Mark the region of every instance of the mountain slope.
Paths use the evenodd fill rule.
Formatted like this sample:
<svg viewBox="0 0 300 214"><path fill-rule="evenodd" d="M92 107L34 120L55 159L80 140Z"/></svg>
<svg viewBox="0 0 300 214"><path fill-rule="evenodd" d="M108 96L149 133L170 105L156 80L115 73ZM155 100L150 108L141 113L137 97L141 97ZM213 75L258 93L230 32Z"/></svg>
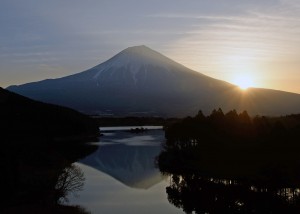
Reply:
<svg viewBox="0 0 300 214"><path fill-rule="evenodd" d="M84 138L97 136L99 131L97 125L93 120L82 114L71 109L54 105L38 102L0 88L0 116L1 120L0 127L0 135L1 139L12 139L21 142L28 140L32 141L36 140L41 141L57 141L77 139L81 140Z"/></svg>
<svg viewBox="0 0 300 214"><path fill-rule="evenodd" d="M247 110L252 114L281 114L298 113L300 105L300 95L296 94L264 89L249 89L244 93L236 86L229 83L211 78L200 73L189 69L177 63L155 51L145 46L134 46L126 49L105 62L83 72L62 78L46 80L17 86L12 86L7 89L28 97L46 102L68 106L87 113L112 114L121 116L128 115L167 116L180 116L193 115L200 109L207 113L215 108L222 107L225 111L234 108L238 110Z"/></svg>

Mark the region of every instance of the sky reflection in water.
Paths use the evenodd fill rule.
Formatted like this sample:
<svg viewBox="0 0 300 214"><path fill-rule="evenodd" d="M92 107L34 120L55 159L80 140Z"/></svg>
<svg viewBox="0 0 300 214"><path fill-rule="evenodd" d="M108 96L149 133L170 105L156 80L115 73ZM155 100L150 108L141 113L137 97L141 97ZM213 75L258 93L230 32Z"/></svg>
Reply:
<svg viewBox="0 0 300 214"><path fill-rule="evenodd" d="M141 134L134 134L127 132L104 133L104 135L101 139L100 146L96 152L88 156L76 164L83 170L86 179L83 191L79 193L79 197L70 197L70 203L82 206L93 213L126 213L130 214L139 213L181 213L183 212L172 205L168 202L166 191L166 187L169 183L167 177L162 177L159 171L155 166L155 159L161 149L161 144L164 140L164 134L162 130L151 130Z"/></svg>

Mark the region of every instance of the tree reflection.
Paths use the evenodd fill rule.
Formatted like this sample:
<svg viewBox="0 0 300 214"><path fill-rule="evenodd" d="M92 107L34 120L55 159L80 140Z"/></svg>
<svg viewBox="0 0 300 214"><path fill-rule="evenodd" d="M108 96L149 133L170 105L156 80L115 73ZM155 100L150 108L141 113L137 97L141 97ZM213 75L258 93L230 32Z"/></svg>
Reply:
<svg viewBox="0 0 300 214"><path fill-rule="evenodd" d="M57 202L62 201L68 201L68 200L67 196L70 194L74 194L79 191L83 189L84 182L85 178L83 173L81 169L73 164L68 167L64 168L58 178L57 182L55 186L56 198L58 199Z"/></svg>
<svg viewBox="0 0 300 214"><path fill-rule="evenodd" d="M300 213L300 198L299 194L300 180L300 162L299 155L300 147L299 140L300 115L293 115L275 118L257 117L251 119L246 111L239 114L234 110L224 114L222 109L212 111L212 115L205 117L200 110L198 115L180 120L165 127L167 140L165 146L165 150L159 155L158 164L161 172L170 176L170 185L167 189L168 198L171 203L189 213Z"/></svg>
<svg viewBox="0 0 300 214"><path fill-rule="evenodd" d="M227 158L210 160L207 154L200 153L196 150L191 148L177 149L166 147L166 150L161 153L158 159L158 165L162 173L170 177L170 184L166 189L169 202L188 213L272 213L300 213L299 180L298 164L282 165L267 166L254 164L249 165L244 161L229 162Z"/></svg>
<svg viewBox="0 0 300 214"><path fill-rule="evenodd" d="M222 147L222 149L212 146L211 148L190 146L191 147L177 148L166 146L164 151L158 156L158 165L162 173L170 177L170 184L166 189L169 202L188 213L276 213L300 213L300 190L299 161L295 154L297 150L291 151L289 159L282 160L283 158L279 157L271 162L268 156L257 156L249 158L251 154L241 155L245 153L235 154L227 148ZM286 152L283 157L288 157Z"/></svg>
<svg viewBox="0 0 300 214"><path fill-rule="evenodd" d="M92 152L97 148L93 146L77 145L60 146L58 145L29 145L31 144L14 146L14 144L6 144L0 152L1 175L0 179L2 187L3 200L0 201L0 213L63 213L77 213L84 214L89 212L78 206L70 206L65 204L69 195L74 194L82 189L84 184L84 175L80 168L72 163Z"/></svg>
<svg viewBox="0 0 300 214"><path fill-rule="evenodd" d="M187 213L249 213L299 213L299 189L291 189L287 188L283 189L269 189L263 188L259 189L254 186L240 182L229 180L207 178L194 174L188 174L180 175L172 174L170 177L170 185L166 189L169 202L179 208L181 208Z"/></svg>

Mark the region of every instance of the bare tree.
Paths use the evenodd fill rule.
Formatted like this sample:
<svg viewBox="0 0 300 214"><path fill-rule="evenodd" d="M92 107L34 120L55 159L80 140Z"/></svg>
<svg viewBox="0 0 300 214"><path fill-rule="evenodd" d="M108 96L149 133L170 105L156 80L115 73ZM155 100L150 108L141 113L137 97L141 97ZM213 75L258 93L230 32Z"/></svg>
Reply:
<svg viewBox="0 0 300 214"><path fill-rule="evenodd" d="M74 194L78 191L80 191L83 189L84 181L85 181L84 174L81 169L73 164L71 166L64 168L62 172L59 176L55 187L56 197L57 201L68 201L67 197L70 193Z"/></svg>

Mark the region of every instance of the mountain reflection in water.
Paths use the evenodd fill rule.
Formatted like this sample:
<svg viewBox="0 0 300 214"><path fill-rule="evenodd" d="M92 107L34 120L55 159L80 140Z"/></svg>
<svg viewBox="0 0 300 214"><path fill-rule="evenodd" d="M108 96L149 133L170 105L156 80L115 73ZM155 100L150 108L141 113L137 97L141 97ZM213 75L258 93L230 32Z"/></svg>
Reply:
<svg viewBox="0 0 300 214"><path fill-rule="evenodd" d="M164 139L161 130L152 130L150 136L146 133L134 135L134 134L122 131L115 133L105 133L103 137L101 137L101 145L96 151L79 162L94 168L111 176L117 180L130 187L135 188L147 189L162 181L163 177L159 171L155 166L155 160L162 148L161 145Z"/></svg>
<svg viewBox="0 0 300 214"><path fill-rule="evenodd" d="M80 194L78 198L74 197L70 199L70 203L84 207L94 214L108 214L112 213L135 214L151 214L156 213L173 214L184 213L167 201L166 188L168 179L162 175L156 165L157 156L161 153L162 144L165 140L163 129L157 130L149 130L139 133L134 133L122 130L111 132L102 132L104 135L100 137L100 142L95 144L99 146L94 153L80 160L76 165L80 167L83 171L86 179L84 189Z"/></svg>
<svg viewBox="0 0 300 214"><path fill-rule="evenodd" d="M197 167L199 162L193 164L193 157L199 161L198 156L192 155L187 151L174 151L167 148L162 152L162 144L165 140L163 130L150 130L152 131L135 134L124 131L120 131L109 133L105 132L99 143L95 143L99 146L95 152L80 160L77 164L85 174L86 180L84 189L79 198L71 198L71 204L78 204L94 213L165 213L282 213L300 213L300 197L299 182L294 183L289 181L297 181L297 176L289 179L292 174L286 174L282 167L277 170L265 171L256 177L239 178L213 175L206 171L201 171L201 167ZM154 163L158 163L160 171L156 167Z"/></svg>

